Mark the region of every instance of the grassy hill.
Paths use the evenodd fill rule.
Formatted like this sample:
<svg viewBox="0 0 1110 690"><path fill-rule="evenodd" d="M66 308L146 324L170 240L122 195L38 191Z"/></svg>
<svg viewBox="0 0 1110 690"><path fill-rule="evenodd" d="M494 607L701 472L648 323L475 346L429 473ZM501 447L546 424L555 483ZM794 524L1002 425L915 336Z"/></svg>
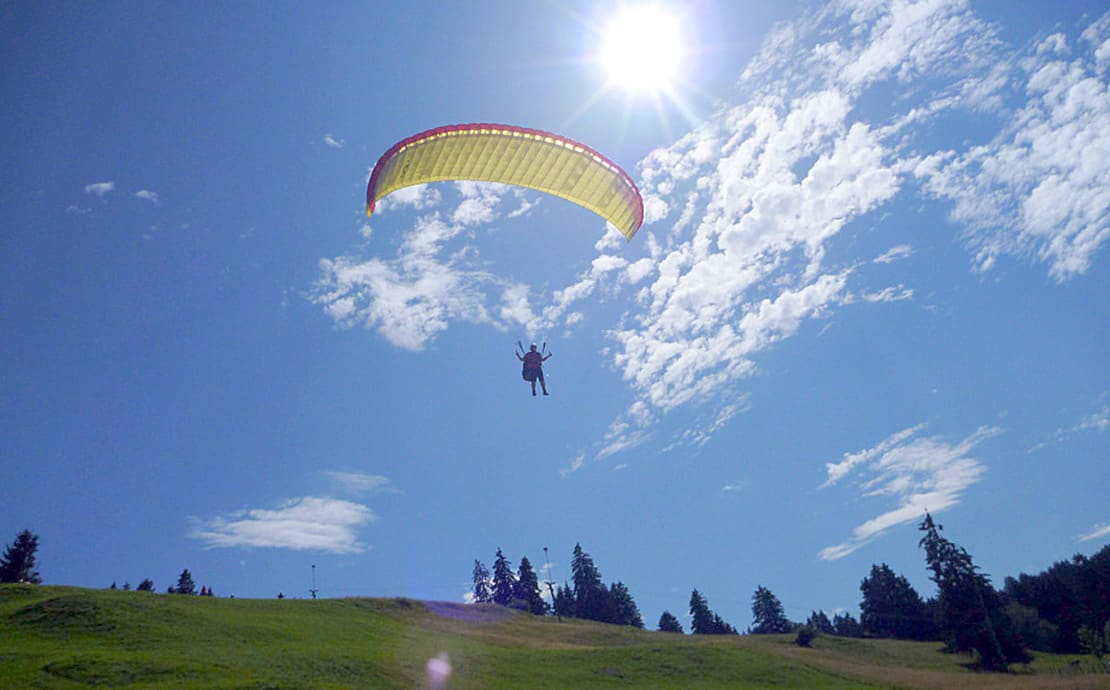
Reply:
<svg viewBox="0 0 1110 690"><path fill-rule="evenodd" d="M694 637L635 630L580 621L556 621L494 607L393 599L243 600L73 588L0 585L0 688L72 688L88 686L142 688L570 688L1014 688L1110 688L1110 674L1100 673L1092 660L1046 655L1012 674L979 674L964 669L967 658L937 652L938 644L820 637L809 650L796 647L791 636ZM435 685L428 675L429 664L450 663L451 673L445 685Z"/></svg>

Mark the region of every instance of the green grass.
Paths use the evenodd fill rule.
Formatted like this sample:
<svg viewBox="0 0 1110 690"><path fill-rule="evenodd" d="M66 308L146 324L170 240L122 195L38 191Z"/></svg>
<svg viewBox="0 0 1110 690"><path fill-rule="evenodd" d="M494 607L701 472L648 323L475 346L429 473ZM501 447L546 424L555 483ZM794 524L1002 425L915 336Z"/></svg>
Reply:
<svg viewBox="0 0 1110 690"><path fill-rule="evenodd" d="M811 650L798 648L789 636L693 637L642 631L579 621L559 622L489 606L469 607L456 604L428 604L402 599L287 600L242 600L72 588L0 585L0 688L126 687L131 688L427 688L426 663L445 653L453 668L447 688L771 688L966 687L971 688L1110 687L1110 675L1078 671L1065 658L1049 656L1012 675L976 674L963 667L968 659L939 653L935 644L819 637Z"/></svg>

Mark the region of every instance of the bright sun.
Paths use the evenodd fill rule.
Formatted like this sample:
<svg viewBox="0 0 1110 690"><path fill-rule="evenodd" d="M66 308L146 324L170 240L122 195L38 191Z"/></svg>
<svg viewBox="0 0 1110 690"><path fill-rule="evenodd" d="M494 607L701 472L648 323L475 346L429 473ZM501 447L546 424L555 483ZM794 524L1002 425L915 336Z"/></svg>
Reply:
<svg viewBox="0 0 1110 690"><path fill-rule="evenodd" d="M608 72L610 84L631 92L655 94L669 90L683 58L683 50L679 20L672 14L657 6L625 7L611 20L604 33L600 60Z"/></svg>

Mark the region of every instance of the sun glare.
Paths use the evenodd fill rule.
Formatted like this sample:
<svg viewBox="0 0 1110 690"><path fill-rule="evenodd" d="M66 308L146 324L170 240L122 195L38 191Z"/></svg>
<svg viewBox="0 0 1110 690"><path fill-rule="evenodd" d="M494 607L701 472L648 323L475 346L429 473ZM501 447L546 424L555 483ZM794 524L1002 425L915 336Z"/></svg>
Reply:
<svg viewBox="0 0 1110 690"><path fill-rule="evenodd" d="M631 92L657 93L669 90L683 58L681 31L677 17L661 8L653 6L625 7L612 19L604 31L601 55L601 61L607 72L611 84Z"/></svg>

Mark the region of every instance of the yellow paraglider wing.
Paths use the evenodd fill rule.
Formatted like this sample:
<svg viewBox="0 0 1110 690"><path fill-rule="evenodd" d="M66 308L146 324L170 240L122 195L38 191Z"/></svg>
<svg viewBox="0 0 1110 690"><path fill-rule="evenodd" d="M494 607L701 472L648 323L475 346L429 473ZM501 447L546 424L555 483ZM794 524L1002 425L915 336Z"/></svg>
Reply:
<svg viewBox="0 0 1110 690"><path fill-rule="evenodd" d="M401 188L424 183L452 180L468 180L497 182L530 188L557 196L589 209L608 221L630 241L643 222L643 202L636 185L622 169L589 147L558 135L538 130L495 124L465 124L435 128L407 138L394 145L376 162L367 189L367 214L371 216L378 200Z"/></svg>

